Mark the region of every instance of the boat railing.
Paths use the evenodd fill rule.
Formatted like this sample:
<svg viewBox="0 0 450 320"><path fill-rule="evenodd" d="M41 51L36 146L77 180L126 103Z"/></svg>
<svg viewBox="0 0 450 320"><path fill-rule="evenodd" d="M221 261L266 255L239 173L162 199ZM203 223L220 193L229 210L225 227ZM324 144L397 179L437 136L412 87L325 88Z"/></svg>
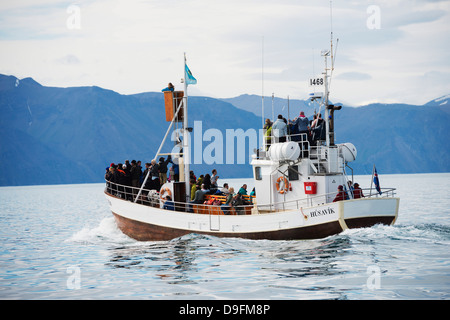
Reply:
<svg viewBox="0 0 450 320"><path fill-rule="evenodd" d="M300 153L299 158L319 159L325 160L325 159L329 153L328 150L330 148L336 148L337 146L328 147L324 145L322 140L316 140L310 135L306 133L301 133L297 134L292 134L281 137L276 135L264 135L263 145L257 152L257 158L262 159L269 159L269 150L271 145L276 143L291 142L298 142L300 149Z"/></svg>
<svg viewBox="0 0 450 320"><path fill-rule="evenodd" d="M236 207L221 205L222 206L188 202L171 201L170 205L165 206L166 200L161 197L160 193L156 190L143 189L136 203L157 208L184 212L188 212L202 214L221 215L225 214L238 215L247 215L256 213L260 214L291 210L297 210L315 205L325 204L331 202L326 200L335 197L338 192L331 192L326 194L310 195L304 198L282 202L266 204L261 204L253 203L246 205L240 205ZM106 181L105 193L124 200L134 202L139 192L140 187L133 187ZM381 188L381 194L373 188L362 188L363 198L384 198L395 197L395 188ZM348 196L348 200L353 200L353 192L347 191ZM214 198L214 195L209 196Z"/></svg>
<svg viewBox="0 0 450 320"><path fill-rule="evenodd" d="M253 203L240 205L235 207L227 206L222 205L222 206L208 204L189 202L183 202L171 200L170 205L165 203L168 201L164 199L157 190L153 190L143 189L136 203L152 207L176 211L187 212L202 214L207 214L220 215L224 214L239 215L246 215L251 214L251 211L254 207ZM105 193L124 200L126 201L135 202L136 198L138 195L140 187L133 187L112 182L106 181ZM214 195L210 195L210 197L214 197Z"/></svg>
<svg viewBox="0 0 450 320"><path fill-rule="evenodd" d="M143 189L136 203L157 208L175 211L188 212L201 214L224 215L222 214L239 215L248 215L252 213L253 204L235 206L237 207L212 205L189 202L180 202L171 200L169 204L166 200L161 198L161 196L157 190L153 190ZM139 192L140 188L114 183L115 182L106 181L105 193L124 200L127 201L134 202Z"/></svg>
<svg viewBox="0 0 450 320"><path fill-rule="evenodd" d="M265 213L281 211L300 209L306 207L310 207L315 205L319 205L323 204L330 203L327 199L336 197L337 191L324 194L314 195L310 195L307 197L299 199L268 204L257 204L257 209L259 213ZM372 198L388 198L395 197L395 188L381 188L381 194L373 188L364 188L366 189L361 189L363 194L363 199ZM354 200L353 192L349 191L346 191L348 198L344 200Z"/></svg>
<svg viewBox="0 0 450 320"><path fill-rule="evenodd" d="M262 147L260 151L268 151L271 145L276 143L289 142L293 141L299 143L301 149L301 153L300 157L308 156L306 152L310 150L310 142L308 139L308 133L300 133L298 134L293 134L282 136L276 134L268 135L264 135L264 142Z"/></svg>
<svg viewBox="0 0 450 320"><path fill-rule="evenodd" d="M303 133L300 134L294 134L285 136L281 138L272 135L263 137L265 138L263 146L259 149L255 149L256 159L265 160L273 159L271 157L279 155L275 150L275 154L271 154L270 148L274 143L293 142L299 143L298 144L300 151L299 155L297 159L289 159L294 161L298 160L309 159L312 167L316 174L333 173L337 173L342 171L342 168L337 161L329 161L335 158L341 151L338 145L328 146L325 145L322 140L313 140L310 135Z"/></svg>

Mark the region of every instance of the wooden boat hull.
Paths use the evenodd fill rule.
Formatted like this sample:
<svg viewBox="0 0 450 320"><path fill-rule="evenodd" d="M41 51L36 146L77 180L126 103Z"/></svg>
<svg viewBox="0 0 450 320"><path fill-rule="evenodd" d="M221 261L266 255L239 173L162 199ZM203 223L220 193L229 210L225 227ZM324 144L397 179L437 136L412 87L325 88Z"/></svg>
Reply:
<svg viewBox="0 0 450 320"><path fill-rule="evenodd" d="M281 212L238 216L228 216L169 211L130 202L105 193L110 205L118 227L124 234L138 241L157 241L170 240L191 233L203 234L221 237L234 237L252 239L285 240L318 239L339 233L346 229L351 228L371 227L376 224L392 225L397 218L399 198L361 199L344 201L306 208Z"/></svg>
<svg viewBox="0 0 450 320"><path fill-rule="evenodd" d="M323 238L331 235L340 233L342 229L339 222L335 221L315 226L269 231L251 232L230 232L196 231L194 233L210 235L218 237L233 237L251 239L284 240L307 239ZM166 227L138 221L123 217L113 212L116 221L119 228L123 233L132 238L139 241L151 241L170 240L194 232L190 230Z"/></svg>

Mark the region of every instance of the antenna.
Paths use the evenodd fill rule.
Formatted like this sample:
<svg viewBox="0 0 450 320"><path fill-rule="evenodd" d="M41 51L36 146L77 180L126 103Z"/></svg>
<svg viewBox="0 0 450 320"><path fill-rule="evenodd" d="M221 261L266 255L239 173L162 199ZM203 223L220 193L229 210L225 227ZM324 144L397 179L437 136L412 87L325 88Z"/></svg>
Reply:
<svg viewBox="0 0 450 320"><path fill-rule="evenodd" d="M334 66L339 39L337 38L336 42L336 46L333 54L333 23L332 16L333 18L332 7L332 1L330 0L330 56L331 68L329 82L329 89L331 86L331 82L334 69Z"/></svg>
<svg viewBox="0 0 450 320"><path fill-rule="evenodd" d="M333 50L333 32L332 15L332 1L330 0L330 45L331 63L331 70L335 69L334 68Z"/></svg>
<svg viewBox="0 0 450 320"><path fill-rule="evenodd" d="M264 127L265 120L264 113L264 36L262 36L262 127Z"/></svg>

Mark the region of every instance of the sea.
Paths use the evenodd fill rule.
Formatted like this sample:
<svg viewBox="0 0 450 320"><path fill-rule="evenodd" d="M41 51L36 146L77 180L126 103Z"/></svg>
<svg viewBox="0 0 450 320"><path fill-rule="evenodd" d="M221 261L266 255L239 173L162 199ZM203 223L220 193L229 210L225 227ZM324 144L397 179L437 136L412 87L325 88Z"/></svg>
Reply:
<svg viewBox="0 0 450 320"><path fill-rule="evenodd" d="M252 240L190 234L168 241L138 242L121 233L116 224L103 193L104 184L47 185L0 188L0 299L17 300L76 300L83 299L106 300L246 300L322 300L450 300L450 173L379 175L381 187L393 187L400 198L399 218L394 226L377 225L370 228L352 229L323 239L286 241ZM223 181L238 189L244 182L252 189L252 179L230 179ZM370 186L371 176L355 176L354 180L364 188Z"/></svg>

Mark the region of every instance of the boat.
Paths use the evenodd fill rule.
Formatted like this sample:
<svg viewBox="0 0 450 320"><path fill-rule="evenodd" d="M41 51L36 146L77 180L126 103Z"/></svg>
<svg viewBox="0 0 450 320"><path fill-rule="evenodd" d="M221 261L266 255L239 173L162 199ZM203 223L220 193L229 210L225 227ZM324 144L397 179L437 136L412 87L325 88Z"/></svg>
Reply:
<svg viewBox="0 0 450 320"><path fill-rule="evenodd" d="M267 137L252 156L251 163L256 196L247 198L249 205L240 204L233 208L216 205L191 203L189 179L190 148L188 134L192 129L187 126L188 108L188 85L196 82L187 66L185 54L184 91L164 91L166 119L170 124L154 159L158 159L165 141L174 123L181 121L183 137L177 150L170 154L180 162L180 181L163 183L160 190L147 190L143 187L149 177L147 173L141 188L106 181L105 195L120 230L131 238L141 241L158 241L169 240L192 233L223 237L234 237L250 239L289 240L316 239L338 234L347 229L371 227L377 224L393 225L398 217L399 201L395 188L372 188L363 190L364 196L360 197L352 188L353 172L349 164L357 158L357 148L351 143L336 144L334 136L334 113L342 107L329 103L328 85L333 66L327 67L327 60L333 61L332 45L330 50L326 50L321 53L325 60L325 69L318 79L311 79L309 83L320 84L324 91L312 95L311 100L318 103L325 116L321 125L312 130L310 134L300 133L281 136L275 132ZM343 196L341 201L334 201L339 191ZM171 196L170 206L166 206L167 195ZM351 177L346 171L352 171Z"/></svg>

